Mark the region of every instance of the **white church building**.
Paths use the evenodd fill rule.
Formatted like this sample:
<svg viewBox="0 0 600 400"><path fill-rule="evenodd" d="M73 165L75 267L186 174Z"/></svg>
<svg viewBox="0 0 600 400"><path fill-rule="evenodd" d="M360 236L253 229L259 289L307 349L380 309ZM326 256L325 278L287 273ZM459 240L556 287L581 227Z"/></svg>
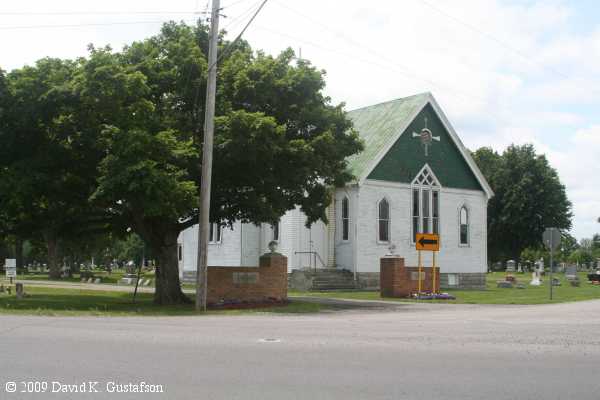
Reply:
<svg viewBox="0 0 600 400"><path fill-rule="evenodd" d="M328 210L329 225L319 222L305 228L305 216L298 208L287 212L276 226L235 223L233 229L212 224L207 264L214 266L257 266L259 256L267 251L268 242L275 240L279 243L278 251L288 257L288 268L290 273L294 270L335 269L349 271L362 288L378 286L379 259L392 252L405 258L406 266L417 266L417 254L414 241L416 233L436 233L440 235L440 250L437 263L440 268L442 287L484 288L487 268L487 204L493 193L484 177L436 101L429 92L349 111L348 115L364 143L364 150L348 160L355 180L335 190L334 200ZM185 280L195 279L198 226L182 231L179 238L179 265L181 278ZM426 252L423 264L431 266L431 254Z"/></svg>

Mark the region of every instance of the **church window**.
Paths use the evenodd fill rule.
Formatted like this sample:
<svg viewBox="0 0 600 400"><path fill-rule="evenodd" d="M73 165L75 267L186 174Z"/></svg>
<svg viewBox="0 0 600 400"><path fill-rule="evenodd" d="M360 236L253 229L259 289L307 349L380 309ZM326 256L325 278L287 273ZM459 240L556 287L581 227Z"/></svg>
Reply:
<svg viewBox="0 0 600 400"><path fill-rule="evenodd" d="M416 236L420 231L420 224L419 201L419 194L420 192L418 188L414 188L416 189L413 189L413 208L412 206L413 212L412 214L413 218L412 224L413 228L413 242L416 241Z"/></svg>
<svg viewBox="0 0 600 400"><path fill-rule="evenodd" d="M183 259L183 246L182 244L178 244L178 261L182 261Z"/></svg>
<svg viewBox="0 0 600 400"><path fill-rule="evenodd" d="M440 198L439 183L433 173L426 165L412 182L412 232L413 242L416 241L416 235L420 233L430 233L439 234L440 228Z"/></svg>
<svg viewBox="0 0 600 400"><path fill-rule="evenodd" d="M209 228L209 243L220 243L221 241L222 232L222 228L220 224L212 223L210 223Z"/></svg>
<svg viewBox="0 0 600 400"><path fill-rule="evenodd" d="M430 190L426 189L422 189L422 215L423 213L422 220L422 233L429 233L430 225L430 214L429 210L430 202Z"/></svg>
<svg viewBox="0 0 600 400"><path fill-rule="evenodd" d="M279 222L276 223L271 225L272 233L272 240L277 241L279 242L280 238L280 226Z"/></svg>
<svg viewBox="0 0 600 400"><path fill-rule="evenodd" d="M460 210L460 216L459 214L460 222L460 245L469 245L469 221L468 210L466 206L462 206Z"/></svg>
<svg viewBox="0 0 600 400"><path fill-rule="evenodd" d="M439 191L432 191L432 232L435 234L439 234Z"/></svg>
<svg viewBox="0 0 600 400"><path fill-rule="evenodd" d="M378 240L381 242L389 242L390 238L390 210L388 201L384 198L379 202L378 207Z"/></svg>
<svg viewBox="0 0 600 400"><path fill-rule="evenodd" d="M346 240L345 241L349 240L349 201L347 197L344 197L342 201L342 240Z"/></svg>

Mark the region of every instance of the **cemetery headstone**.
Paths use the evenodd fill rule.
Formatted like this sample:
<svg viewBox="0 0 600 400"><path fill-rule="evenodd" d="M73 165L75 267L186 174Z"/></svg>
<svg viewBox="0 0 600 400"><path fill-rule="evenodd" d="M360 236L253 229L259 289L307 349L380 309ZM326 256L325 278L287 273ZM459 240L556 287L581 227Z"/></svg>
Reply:
<svg viewBox="0 0 600 400"><path fill-rule="evenodd" d="M579 287L580 285L580 281L578 277L577 279L575 279L569 280L570 285L573 287Z"/></svg>
<svg viewBox="0 0 600 400"><path fill-rule="evenodd" d="M565 271L565 275L566 279L571 280L577 278L577 269L576 265L567 265Z"/></svg>
<svg viewBox="0 0 600 400"><path fill-rule="evenodd" d="M94 281L95 284L100 284L101 282L101 278L96 278Z"/></svg>
<svg viewBox="0 0 600 400"><path fill-rule="evenodd" d="M561 281L557 278L552 278L552 286L561 286Z"/></svg>
<svg viewBox="0 0 600 400"><path fill-rule="evenodd" d="M24 296L24 288L22 283L16 283L15 287L16 291L16 295L17 299L22 299Z"/></svg>
<svg viewBox="0 0 600 400"><path fill-rule="evenodd" d="M513 288L513 283L509 281L497 281L497 288Z"/></svg>
<svg viewBox="0 0 600 400"><path fill-rule="evenodd" d="M517 272L519 273L523 273L523 268L521 263L518 263Z"/></svg>
<svg viewBox="0 0 600 400"><path fill-rule="evenodd" d="M63 265L62 269L61 267L61 277L64 278L68 278L70 275L70 267L66 265Z"/></svg>
<svg viewBox="0 0 600 400"><path fill-rule="evenodd" d="M134 282L136 278L135 277L127 276L127 275L125 276L119 280L119 284L130 285L132 285Z"/></svg>
<svg viewBox="0 0 600 400"><path fill-rule="evenodd" d="M507 264L506 271L507 272L515 272L516 270L515 265L516 267L516 262L513 260L508 260L506 264Z"/></svg>
<svg viewBox="0 0 600 400"><path fill-rule="evenodd" d="M540 272L536 269L532 274L532 279L530 283L531 286L540 286L541 284Z"/></svg>

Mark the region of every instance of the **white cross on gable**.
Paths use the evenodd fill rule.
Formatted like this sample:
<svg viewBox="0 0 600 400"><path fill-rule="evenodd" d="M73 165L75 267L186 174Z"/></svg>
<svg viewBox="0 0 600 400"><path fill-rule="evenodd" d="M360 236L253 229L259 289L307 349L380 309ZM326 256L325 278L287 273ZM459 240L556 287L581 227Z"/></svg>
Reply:
<svg viewBox="0 0 600 400"><path fill-rule="evenodd" d="M427 128L427 119L425 116L424 121L424 127L420 133L413 132L412 137L415 138L415 137L420 138L422 144L423 144L425 152L425 156L428 156L428 147L432 144L434 140L440 142L440 136L433 136L432 132Z"/></svg>

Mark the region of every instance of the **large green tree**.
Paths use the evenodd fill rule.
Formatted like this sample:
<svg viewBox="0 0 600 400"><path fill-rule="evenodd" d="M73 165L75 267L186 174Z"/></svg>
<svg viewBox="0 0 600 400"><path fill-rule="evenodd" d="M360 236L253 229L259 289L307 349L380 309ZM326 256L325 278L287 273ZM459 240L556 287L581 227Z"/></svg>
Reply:
<svg viewBox="0 0 600 400"><path fill-rule="evenodd" d="M496 194L488 203L488 253L491 260L506 258L519 259L524 248L539 248L542 244L542 235L546 227L555 227L567 232L571 227L571 204L567 197L565 187L561 182L555 169L550 166L545 156L536 154L533 145L511 145L501 155L489 148L481 148L472 155Z"/></svg>
<svg viewBox="0 0 600 400"><path fill-rule="evenodd" d="M0 230L25 238L43 237L48 253L49 276L53 278L60 278L61 243L70 237L80 237L88 230L97 229L99 224L107 225L103 209L92 209L88 200L96 185L97 165L102 154L97 144L97 136L92 137L94 130L87 129L97 122L84 118L89 110L83 110L79 95L74 85L82 60L74 61L46 58L33 65L11 71L6 78L6 88L10 102L2 121L6 125L0 134L0 157L2 161L0 175Z"/></svg>
<svg viewBox="0 0 600 400"><path fill-rule="evenodd" d="M98 186L93 199L129 225L143 238L157 258L155 303L168 304L190 301L182 294L178 275L177 238L180 232L196 223L198 215L198 195L207 57L208 34L205 26L190 27L182 24L169 23L165 25L157 36L132 44L119 53L94 50L84 68L79 85L84 101L94 107L97 121L103 121L102 141L106 154L100 164ZM351 178L346 169L346 158L361 150L361 144L343 110L343 105L332 105L330 99L324 95L324 74L303 60L297 60L290 49L275 57L254 51L243 41L234 45L221 39L220 47L227 50L219 65L216 125L210 220L222 224L231 224L235 221L254 222L274 222L286 211L299 205L308 217L308 223L326 219L325 211L331 200L330 187L346 183Z"/></svg>

